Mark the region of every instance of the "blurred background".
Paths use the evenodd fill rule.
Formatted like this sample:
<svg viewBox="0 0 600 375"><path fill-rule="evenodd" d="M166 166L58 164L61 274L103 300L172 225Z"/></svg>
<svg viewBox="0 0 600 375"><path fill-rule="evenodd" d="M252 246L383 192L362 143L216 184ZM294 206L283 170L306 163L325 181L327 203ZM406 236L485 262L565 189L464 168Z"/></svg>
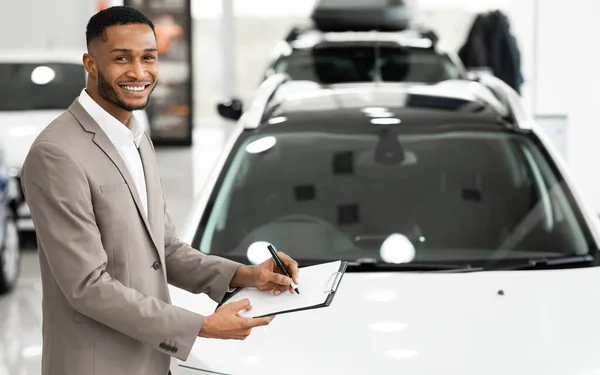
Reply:
<svg viewBox="0 0 600 375"><path fill-rule="evenodd" d="M477 15L498 9L508 17L511 32L519 48L523 99L527 106L544 124L569 162L573 172L596 207L600 211L600 196L594 192L600 190L600 179L592 173L600 129L594 122L594 104L598 97L595 90L599 77L594 52L596 25L592 18L599 3L593 0L573 0L567 4L557 0L410 0L405 2L412 12L411 24L424 26L436 32L442 45L459 52ZM261 80L275 48L294 26L308 24L315 0L284 1L270 0L196 0L140 1L141 10L160 9L178 9L155 21L166 29L170 24L191 29L189 35L183 35L183 30L171 26L171 49L177 49L177 43L190 44L193 79L193 129L220 122L215 111L215 103L224 97L235 95L247 102ZM123 4L123 0L66 0L59 2L45 2L38 0L6 1L2 3L3 14L11 14L0 26L3 37L0 41L0 51L17 49L38 50L75 49L83 51L85 25L91 14L102 7ZM161 138L184 138L190 136L183 129L173 128L171 133ZM164 64L162 74L166 77L171 69Z"/></svg>
<svg viewBox="0 0 600 375"><path fill-rule="evenodd" d="M147 127L156 145L171 212L179 228L183 226L189 213L190 203L199 192L236 123L218 116L217 104L227 98L236 98L248 104L285 39L294 27L309 25L316 0L65 0L55 1L33 0L0 0L0 65L18 61L29 61L33 70L43 56L56 55L77 61L85 51L85 26L90 17L99 10L114 5L131 5L141 10L155 21L161 59L160 84L154 92L152 101L143 115L147 120ZM600 73L596 48L600 27L597 17L600 12L600 0L590 0L407 0L403 3L411 12L410 25L433 31L442 46L458 55L469 39L469 34L478 18L494 12L505 14L515 47L513 58L506 55L503 62L516 68L517 87L524 104L544 129L560 153L592 211L600 213L600 121L598 117ZM0 298L0 375L39 374L40 287L35 245L29 242L30 252L24 252L21 278L17 293ZM18 121L12 116L16 109L7 104L14 93L10 87L14 74L0 68L0 108L0 135L9 139L5 145L15 161L9 172L18 176L18 159L26 154L29 143L38 130L13 126L19 121L27 123L37 115L30 113ZM65 90L66 101L73 101L71 93L81 91L83 74ZM39 119L38 131L54 115ZM13 341L28 341L13 351ZM61 67L56 67L53 73L60 77ZM21 144L12 139L30 138ZM45 71L37 71L43 81Z"/></svg>

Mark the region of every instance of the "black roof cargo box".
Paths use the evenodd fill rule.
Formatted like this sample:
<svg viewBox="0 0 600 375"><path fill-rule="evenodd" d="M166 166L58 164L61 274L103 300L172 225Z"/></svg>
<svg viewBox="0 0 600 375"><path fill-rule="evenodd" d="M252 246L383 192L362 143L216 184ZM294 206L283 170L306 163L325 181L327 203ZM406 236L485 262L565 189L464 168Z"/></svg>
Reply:
<svg viewBox="0 0 600 375"><path fill-rule="evenodd" d="M401 31L409 28L410 14L408 8L403 0L319 0L314 7L311 18L317 29L326 32L359 31Z"/></svg>

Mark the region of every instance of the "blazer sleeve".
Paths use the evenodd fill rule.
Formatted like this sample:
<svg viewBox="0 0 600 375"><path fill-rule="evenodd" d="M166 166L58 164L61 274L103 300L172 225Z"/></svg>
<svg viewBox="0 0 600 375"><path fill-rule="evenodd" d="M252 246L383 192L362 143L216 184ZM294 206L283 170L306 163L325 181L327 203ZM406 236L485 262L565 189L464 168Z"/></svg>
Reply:
<svg viewBox="0 0 600 375"><path fill-rule="evenodd" d="M161 352L183 360L187 359L203 322L203 316L172 305L128 287L111 277L107 270L107 257L95 219L90 188L85 172L63 147L49 142L41 142L33 145L25 161L22 171L23 190L35 225L39 247L47 261L53 277L73 309L94 320L148 345Z"/></svg>
<svg viewBox="0 0 600 375"><path fill-rule="evenodd" d="M179 239L176 234L176 229L168 213L166 205L166 199L163 187L163 194L165 205L165 257L168 283L195 294L206 293L213 301L220 302L230 289L230 283L237 270L242 264L217 256L205 254Z"/></svg>

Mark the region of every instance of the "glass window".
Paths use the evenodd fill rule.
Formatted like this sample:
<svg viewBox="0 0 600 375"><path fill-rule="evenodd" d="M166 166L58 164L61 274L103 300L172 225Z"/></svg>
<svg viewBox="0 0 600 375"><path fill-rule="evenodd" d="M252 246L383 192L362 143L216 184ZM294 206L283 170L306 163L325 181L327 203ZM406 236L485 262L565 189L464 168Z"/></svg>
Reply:
<svg viewBox="0 0 600 375"><path fill-rule="evenodd" d="M258 244L268 242L302 262L369 259L386 263L419 262L482 264L492 259L522 259L589 254L593 242L565 183L533 136L506 132L462 131L422 134L346 134L331 132L286 132L248 135L241 139L220 179L200 226L197 246L205 253L216 254L247 262Z"/></svg>
<svg viewBox="0 0 600 375"><path fill-rule="evenodd" d="M85 70L82 65L61 63L0 63L0 103L0 111L47 110L63 110L67 109L85 86Z"/></svg>
<svg viewBox="0 0 600 375"><path fill-rule="evenodd" d="M298 50L289 56L281 59L276 63L273 69L275 73L286 72L293 80L308 80L326 84L331 84L349 82L367 82L376 80L379 76L383 81L398 82L436 83L444 80L460 78L460 71L447 56L441 55L429 50L412 48L359 46L349 47L316 47L312 49Z"/></svg>

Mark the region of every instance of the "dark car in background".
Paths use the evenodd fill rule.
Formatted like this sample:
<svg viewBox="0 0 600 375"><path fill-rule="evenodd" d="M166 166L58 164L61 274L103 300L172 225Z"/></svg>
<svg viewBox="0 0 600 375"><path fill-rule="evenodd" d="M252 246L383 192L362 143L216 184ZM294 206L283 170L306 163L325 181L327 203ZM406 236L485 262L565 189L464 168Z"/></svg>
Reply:
<svg viewBox="0 0 600 375"><path fill-rule="evenodd" d="M359 82L405 82L434 83L450 79L456 79L465 77L466 72L456 55L439 47L436 38L424 31L410 30L395 32L383 32L377 31L367 32L359 31L325 32L312 28L303 29L295 28L277 48L272 61L265 74L265 78L275 73L285 73L295 80L309 80L324 84Z"/></svg>
<svg viewBox="0 0 600 375"><path fill-rule="evenodd" d="M7 160L7 148L12 146L6 143L5 139L0 136L0 295L10 292L16 286L20 272L21 256L21 251L20 240L15 216L12 208L12 204L17 193L17 186L10 173L10 169Z"/></svg>
<svg viewBox="0 0 600 375"><path fill-rule="evenodd" d="M435 33L423 27L411 26L402 1L389 1L379 4L353 4L336 1L319 1L313 12L311 25L292 27L288 34L275 48L269 59L262 81L276 74L286 74L290 80L309 81L324 85L367 82L400 82L426 84L434 84L445 80L466 79L468 74L457 54L451 50L443 47ZM243 109L243 102L237 98L227 98L217 105L218 112L225 118L237 120Z"/></svg>

